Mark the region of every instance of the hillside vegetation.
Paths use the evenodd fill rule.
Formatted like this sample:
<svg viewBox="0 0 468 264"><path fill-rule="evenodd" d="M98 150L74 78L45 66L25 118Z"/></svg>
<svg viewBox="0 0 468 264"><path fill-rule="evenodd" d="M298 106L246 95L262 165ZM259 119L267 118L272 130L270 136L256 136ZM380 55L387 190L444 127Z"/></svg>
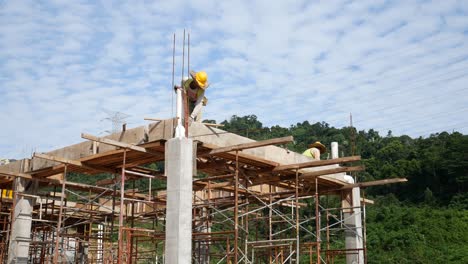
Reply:
<svg viewBox="0 0 468 264"><path fill-rule="evenodd" d="M254 114L242 117L236 116L223 122L225 130L257 140L294 135L295 142L286 146L291 150L303 152L309 144L319 140L328 147L333 140L340 144L340 156L350 156L353 152L353 140L355 154L361 156L367 171L356 174L359 181L367 181L397 177L408 177L409 183L372 187L367 190L367 196L376 200L376 204L367 207L368 259L369 263L468 263L468 136L457 132L450 133L444 132L434 134L426 138L412 138L408 136L393 136L390 130L384 137L373 129L358 131L351 127L338 128L330 127L326 122L311 124L307 121L286 127L276 126L264 127Z"/></svg>
<svg viewBox="0 0 468 264"><path fill-rule="evenodd" d="M368 263L468 263L468 136L457 132L450 133L444 132L438 133L425 138L412 138L408 136L393 136L390 131L383 137L376 130L358 131L350 127L336 128L322 122L311 124L307 121L286 127L276 126L266 127L253 115L240 117L236 116L222 122L224 130L258 140L294 135L295 142L287 145L290 150L303 152L311 142L320 141L328 147L333 140L340 144L340 156L350 156L353 152L353 137L355 155L361 155L366 171L355 174L360 182L397 177L405 177L410 181L406 183L371 187L366 190L366 198L374 199L376 204L367 206L367 231ZM109 177L105 174L93 177L71 174L69 180L95 184L96 180ZM126 188L148 189L147 181L133 181ZM153 181L152 188L163 189L166 184L161 181ZM153 169L162 169L162 164L150 164ZM309 263L305 258L300 262ZM216 122L213 120L205 120L204 122ZM325 153L322 158L328 158ZM340 260L334 263L344 263Z"/></svg>

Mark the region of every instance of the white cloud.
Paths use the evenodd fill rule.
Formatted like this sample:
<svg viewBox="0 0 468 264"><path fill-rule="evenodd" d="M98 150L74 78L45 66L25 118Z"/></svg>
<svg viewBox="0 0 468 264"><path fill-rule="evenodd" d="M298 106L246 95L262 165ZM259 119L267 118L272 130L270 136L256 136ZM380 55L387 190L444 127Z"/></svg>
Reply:
<svg viewBox="0 0 468 264"><path fill-rule="evenodd" d="M392 130L394 134L406 133L415 136L446 130L458 129L467 133L468 123L458 117L468 114L466 103L468 98L466 69L468 65L468 29L466 1L435 1L422 3L418 1L292 1L282 2L260 1L216 1L206 0L187 3L183 1L133 1L125 3L110 1L56 1L40 2L19 0L0 3L0 105L2 128L0 132L0 156L19 158L29 154L34 147L42 151L77 142L82 131L98 134L111 129L105 109L127 113L129 126L143 125L145 116L165 118L172 115L173 92L171 88L172 56L172 33L177 32L176 83L180 79L181 61L181 35L184 27L191 33L191 68L207 70L212 84L207 93L209 100L204 117L221 121L235 115L256 114L264 124L285 126L306 120L312 122L325 121L338 126L347 125L351 111L358 129Z"/></svg>

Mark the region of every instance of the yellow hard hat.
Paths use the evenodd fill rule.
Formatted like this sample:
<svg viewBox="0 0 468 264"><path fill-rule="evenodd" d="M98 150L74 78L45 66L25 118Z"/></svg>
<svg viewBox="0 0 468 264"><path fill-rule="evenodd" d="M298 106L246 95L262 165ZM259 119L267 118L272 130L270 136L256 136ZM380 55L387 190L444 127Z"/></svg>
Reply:
<svg viewBox="0 0 468 264"><path fill-rule="evenodd" d="M204 71L200 71L195 74L195 78L194 78L199 86L201 87L199 88L206 89L208 86L208 76L206 72Z"/></svg>
<svg viewBox="0 0 468 264"><path fill-rule="evenodd" d="M309 148L315 148L319 149L319 150L321 154L325 153L327 149L326 148L321 142L317 141L309 145Z"/></svg>

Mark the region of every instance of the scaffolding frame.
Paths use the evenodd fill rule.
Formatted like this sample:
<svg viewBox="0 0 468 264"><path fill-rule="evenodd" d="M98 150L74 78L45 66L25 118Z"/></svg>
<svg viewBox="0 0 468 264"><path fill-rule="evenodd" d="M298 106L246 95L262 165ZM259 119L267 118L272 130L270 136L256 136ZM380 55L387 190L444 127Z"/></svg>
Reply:
<svg viewBox="0 0 468 264"><path fill-rule="evenodd" d="M194 179L193 204L192 263L297 263L301 260L309 259L309 263L332 263L340 257L364 251L364 264L367 260L366 246L365 201L356 207L339 207L327 208L328 204L323 202L323 197L339 196L353 188L406 181L401 179L355 184L346 184L328 176L347 172L363 170L362 166L350 167L338 167L342 163L359 162L360 156L345 157L328 160L282 165L244 153L244 149L256 148L292 141L292 137L220 147L202 142L197 145L197 171L205 174ZM157 140L138 145L130 144L110 139L81 135L93 142L93 149L99 144L107 144L117 149L86 156L86 162L45 154L35 154L34 157L55 162L53 166L34 172L24 173L0 172L0 176L10 179L21 178L42 184L35 195L15 191L15 196L4 204L4 198L0 200L0 219L1 233L8 236L0 236L0 263L5 263L16 199L34 199L29 259L31 263L164 263L165 215L166 190L152 188L155 183L164 184L167 175L142 165L164 161L164 140ZM334 243L345 230L356 232L356 227L363 230L364 247L351 249L337 248ZM70 172L86 173L92 175L102 172L108 173L106 178L87 184L67 181ZM359 206L364 220L362 226L351 227L344 225L343 210L352 211ZM135 187L143 182L148 185L148 190L140 190Z"/></svg>

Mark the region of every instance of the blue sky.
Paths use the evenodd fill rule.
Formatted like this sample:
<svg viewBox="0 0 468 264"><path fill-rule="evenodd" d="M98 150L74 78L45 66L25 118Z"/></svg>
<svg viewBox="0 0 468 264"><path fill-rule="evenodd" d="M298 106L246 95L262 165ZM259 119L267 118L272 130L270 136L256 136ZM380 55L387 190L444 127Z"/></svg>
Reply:
<svg viewBox="0 0 468 264"><path fill-rule="evenodd" d="M359 129L377 128L384 136L389 129L396 135L425 136L442 130L468 132L468 1L210 1L206 0L190 1L7 1L0 1L0 157L20 158L29 156L33 150L44 151L79 142L81 131L102 136L112 126L106 119L109 111L119 111L128 114L127 123L131 127L145 124L144 117L169 118L173 113L171 82L172 60L172 34L177 34L177 80L181 75L181 40L184 27L191 33L191 69L208 71L211 86L207 91L209 103L205 110L204 118L222 121L233 115L256 114L265 125L289 125L307 120L311 122L324 121L339 127L349 125L349 113L353 114L354 125Z"/></svg>

